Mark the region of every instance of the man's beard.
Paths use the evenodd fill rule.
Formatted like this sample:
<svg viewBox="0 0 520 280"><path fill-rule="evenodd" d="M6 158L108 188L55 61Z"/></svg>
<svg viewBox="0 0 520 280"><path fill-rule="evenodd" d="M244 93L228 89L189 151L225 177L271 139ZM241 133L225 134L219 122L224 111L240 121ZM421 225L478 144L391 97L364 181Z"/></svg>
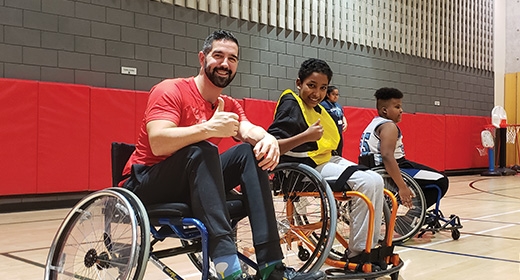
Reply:
<svg viewBox="0 0 520 280"><path fill-rule="evenodd" d="M226 70L229 72L229 76L226 77L218 76L217 71L226 69L222 67L217 67L212 70L214 71L211 71L211 70L207 64L206 64L204 68L205 73L209 80L216 86L222 88L224 88L231 83L234 78L236 74L236 73L232 75L231 70Z"/></svg>

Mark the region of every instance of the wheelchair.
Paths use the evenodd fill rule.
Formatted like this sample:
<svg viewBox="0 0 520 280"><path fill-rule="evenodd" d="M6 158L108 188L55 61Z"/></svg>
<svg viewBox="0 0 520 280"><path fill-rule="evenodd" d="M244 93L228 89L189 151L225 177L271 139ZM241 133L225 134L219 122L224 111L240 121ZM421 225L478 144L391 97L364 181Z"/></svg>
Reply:
<svg viewBox="0 0 520 280"><path fill-rule="evenodd" d="M379 234L380 244L372 250L372 239L368 238L359 263L348 262L345 253L348 246L349 232L349 202L354 197L359 197L366 203L369 209L369 220L374 221L374 208L371 202L364 194L354 191L344 190L344 186L336 185L336 181L325 181L315 169L301 163L281 163L270 175L271 188L273 192L273 196L279 228L286 229L280 242L290 248L295 240L298 247L294 254L286 254L290 259L289 263L294 266L302 262L302 268L306 268L306 262L316 256L315 248L319 248L321 242L326 242L321 238L334 239L334 244L324 262L328 279L375 279L389 274L393 280L398 279L399 270L403 264L398 255L393 253L392 235L397 209L397 202L391 191L385 190L386 197L394 204L385 204L383 209L384 223ZM320 204L314 201L315 191L320 189L320 184L332 189L333 197L336 203L337 213L337 226L330 222L327 228L336 228L336 234L332 238L330 234L325 236L317 235L311 230L323 226L319 213L324 207L316 207ZM367 235L372 236L374 228L370 227Z"/></svg>
<svg viewBox="0 0 520 280"><path fill-rule="evenodd" d="M437 185L429 185L425 188L436 188L438 195L437 200L432 210L427 210L425 197L421 188L411 175L413 171L412 169L401 169L401 174L405 183L416 196L412 199L413 208L409 209L405 208L400 201L398 193L398 188L386 171L383 167L374 167L373 170L381 175L385 182L385 188L394 194L399 204L398 208L398 212L395 223L393 241L396 245L406 242L417 234L418 237L421 237L427 232L435 233L441 231L451 231L451 235L454 240L460 239L460 233L459 229L462 228L459 216L452 214L448 217L444 216L440 209L441 191ZM392 207L392 202L387 199L386 202Z"/></svg>
<svg viewBox="0 0 520 280"><path fill-rule="evenodd" d="M112 143L112 165L113 187L92 193L78 202L68 214L58 230L50 248L45 268L45 279L104 279L139 280L143 278L149 260L171 279L184 279L164 263L162 259L179 255L187 255L193 264L201 273L201 279L218 279L208 257L208 233L203 223L193 218L188 205L181 203L170 203L145 207L133 193L123 188L117 187L124 166L135 147L124 143ZM283 183L273 190L273 195L285 264L301 271L316 271L322 267L333 245L337 218L334 196L327 184L312 168L302 165L286 165L282 164L270 173L271 184L275 185L273 178L281 179ZM230 194L227 204L235 234L238 255L243 271L250 275L256 275L258 269L255 258L248 222L243 204L239 194ZM180 246L159 250L154 247L168 238L180 239ZM285 180L275 174L286 174ZM297 185L296 194L290 189Z"/></svg>

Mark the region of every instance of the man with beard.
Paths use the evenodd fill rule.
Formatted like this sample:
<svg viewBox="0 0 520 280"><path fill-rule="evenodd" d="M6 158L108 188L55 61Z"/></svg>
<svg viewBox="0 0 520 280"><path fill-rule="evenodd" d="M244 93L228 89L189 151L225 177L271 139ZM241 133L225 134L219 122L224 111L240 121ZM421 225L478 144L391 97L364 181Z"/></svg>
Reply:
<svg viewBox="0 0 520 280"><path fill-rule="evenodd" d="M127 178L121 185L135 192L145 205L173 202L182 202L190 205L194 216L206 225L209 235L209 254L221 279L245 279L238 259L228 211L226 207L226 194L239 184L244 195L252 231L256 255L260 270L257 276L261 279L324 279L324 272L298 273L284 266L268 179L267 171L275 168L279 160L279 147L276 139L259 126L254 125L248 121L240 104L232 98L220 93L234 79L238 65L238 40L230 32L219 30L207 37L198 56L201 68L197 76L188 78L166 79L151 89L136 149L127 163L123 173ZM219 155L217 145L223 137L231 137L242 142Z"/></svg>

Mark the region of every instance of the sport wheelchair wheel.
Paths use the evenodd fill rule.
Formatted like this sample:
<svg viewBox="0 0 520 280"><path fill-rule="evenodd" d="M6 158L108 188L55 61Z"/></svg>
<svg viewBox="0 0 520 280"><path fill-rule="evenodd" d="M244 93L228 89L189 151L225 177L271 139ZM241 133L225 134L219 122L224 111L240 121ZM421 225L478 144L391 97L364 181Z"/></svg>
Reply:
<svg viewBox="0 0 520 280"><path fill-rule="evenodd" d="M148 259L150 244L150 231L149 222L144 205L130 192L121 188L111 188L93 193L81 200L69 213L61 225L52 243L48 256L45 269L45 280L68 279L104 279L137 280L142 279Z"/></svg>
<svg viewBox="0 0 520 280"><path fill-rule="evenodd" d="M328 184L316 170L304 164L294 163L282 163L269 174L273 194L273 198L281 245L285 257L284 263L288 266L292 267L301 272L316 271L320 269L328 256L334 241L337 219L337 211L334 196Z"/></svg>
<svg viewBox="0 0 520 280"><path fill-rule="evenodd" d="M373 170L382 176L385 184L385 188L392 192L395 196L399 205L394 230L393 242L397 244L405 242L417 234L422 227L424 223L426 215L426 201L423 193L420 187L414 179L406 173L401 171L401 174L405 183L416 196L412 199L413 208L409 209L403 208L398 192L398 187L383 167L378 167ZM392 205L390 200L385 199L390 209Z"/></svg>

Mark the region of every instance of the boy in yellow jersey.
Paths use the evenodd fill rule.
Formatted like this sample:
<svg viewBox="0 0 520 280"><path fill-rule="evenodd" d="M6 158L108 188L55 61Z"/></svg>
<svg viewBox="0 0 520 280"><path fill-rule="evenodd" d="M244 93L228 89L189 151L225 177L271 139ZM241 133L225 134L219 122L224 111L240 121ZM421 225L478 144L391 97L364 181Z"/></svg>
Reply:
<svg viewBox="0 0 520 280"><path fill-rule="evenodd" d="M281 154L280 162L298 162L307 164L313 167L327 180L335 180L334 191L353 190L358 191L366 195L372 202L375 209L374 234L371 238L375 247L378 243L383 207L383 189L384 185L382 177L373 171L361 168L354 163L339 156L333 156L332 152L337 149L340 138L336 123L320 103L326 95L327 88L332 77L332 71L325 61L317 59L308 59L301 64L296 83L298 94L289 89L284 91L280 97L277 106L274 120L267 132L278 139ZM365 248L369 223L367 205L359 198L352 198L351 215L352 220L350 224L351 233L347 257L349 261L356 262Z"/></svg>

